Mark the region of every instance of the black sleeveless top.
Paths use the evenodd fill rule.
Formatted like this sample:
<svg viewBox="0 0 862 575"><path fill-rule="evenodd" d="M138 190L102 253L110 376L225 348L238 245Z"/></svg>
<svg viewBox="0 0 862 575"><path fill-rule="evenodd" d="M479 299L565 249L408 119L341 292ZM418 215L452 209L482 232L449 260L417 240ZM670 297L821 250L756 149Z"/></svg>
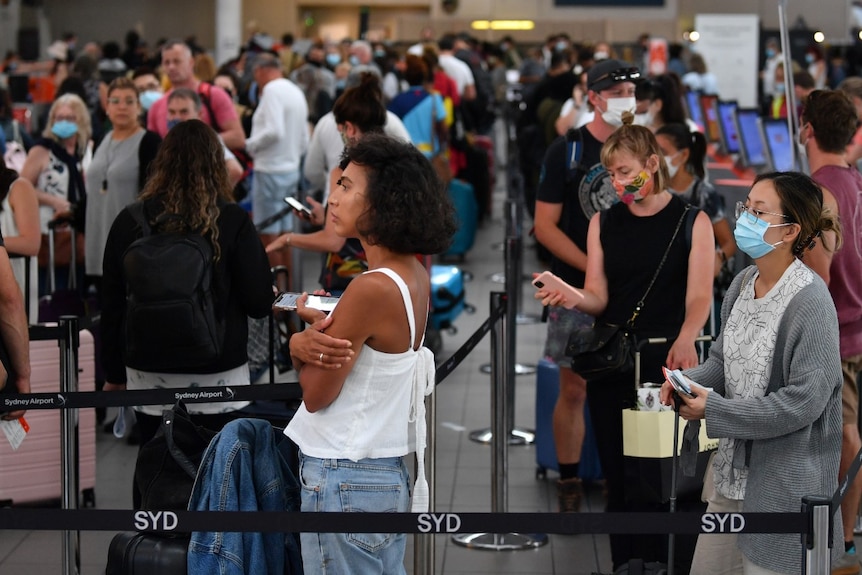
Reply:
<svg viewBox="0 0 862 575"><path fill-rule="evenodd" d="M604 253L604 267L608 285L608 304L603 314L597 318L597 322L622 325L629 320L637 303L644 294L658 266L685 209L685 202L673 194L668 205L655 215L642 217L633 215L625 204L619 203L608 209L600 231L600 238ZM683 222L670 250L666 261L644 303L643 309L636 321L634 332L640 337L676 337L685 317L685 303L691 234L686 232L686 222Z"/></svg>

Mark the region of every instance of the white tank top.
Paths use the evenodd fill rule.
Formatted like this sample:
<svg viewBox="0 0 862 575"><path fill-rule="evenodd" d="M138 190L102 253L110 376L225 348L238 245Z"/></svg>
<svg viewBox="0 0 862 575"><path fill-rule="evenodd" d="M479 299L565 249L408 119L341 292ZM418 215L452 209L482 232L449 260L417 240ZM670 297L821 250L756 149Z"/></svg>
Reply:
<svg viewBox="0 0 862 575"><path fill-rule="evenodd" d="M435 381L435 367L433 353L423 345L417 350L413 350L416 332L412 301L407 287L402 278L389 268L381 268L364 273L380 272L390 277L398 286L401 292L410 329L410 339L405 351L398 353L383 353L363 344L339 394L330 405L313 413L308 412L303 403L285 430L285 434L295 442L305 455L322 459L349 459L355 461L367 458L382 458L402 456L416 450L419 464L415 483L412 507L414 512L428 511L428 488L424 470L424 453L426 442L426 430L424 396L432 393Z"/></svg>

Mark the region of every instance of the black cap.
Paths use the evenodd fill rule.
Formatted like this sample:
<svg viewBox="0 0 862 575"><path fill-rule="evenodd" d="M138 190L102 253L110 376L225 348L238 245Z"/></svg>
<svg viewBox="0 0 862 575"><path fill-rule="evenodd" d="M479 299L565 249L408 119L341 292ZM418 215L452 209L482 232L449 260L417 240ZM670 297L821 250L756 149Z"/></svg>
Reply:
<svg viewBox="0 0 862 575"><path fill-rule="evenodd" d="M638 68L627 62L615 59L606 59L597 63L588 70L588 89L597 92L608 89L616 84L627 81L636 83L642 79L642 74Z"/></svg>

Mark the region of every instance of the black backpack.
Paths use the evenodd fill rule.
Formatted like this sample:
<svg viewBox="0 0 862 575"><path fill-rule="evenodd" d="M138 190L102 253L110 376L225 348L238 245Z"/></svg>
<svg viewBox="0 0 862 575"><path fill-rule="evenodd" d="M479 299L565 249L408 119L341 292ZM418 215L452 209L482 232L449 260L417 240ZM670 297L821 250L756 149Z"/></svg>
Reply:
<svg viewBox="0 0 862 575"><path fill-rule="evenodd" d="M221 357L224 337L224 327L217 317L213 292L214 256L211 241L197 233L173 232L153 233L145 215L143 204L139 201L127 208L143 232L143 236L130 244L123 256L123 266L126 282L125 364L131 368L153 372L167 372L205 367Z"/></svg>

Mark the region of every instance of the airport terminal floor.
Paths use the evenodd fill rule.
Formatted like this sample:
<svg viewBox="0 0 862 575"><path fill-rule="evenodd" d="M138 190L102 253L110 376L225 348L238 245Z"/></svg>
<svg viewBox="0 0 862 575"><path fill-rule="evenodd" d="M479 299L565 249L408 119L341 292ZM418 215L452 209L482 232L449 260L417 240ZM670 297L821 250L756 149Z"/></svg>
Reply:
<svg viewBox="0 0 862 575"><path fill-rule="evenodd" d="M491 377L479 369L491 360L491 343L487 336L464 361L437 389L436 468L436 510L466 512L491 512L492 447L472 441L470 432L491 426ZM611 569L608 535L550 535L548 544L534 549L511 551L472 550L455 544L448 535L436 535L435 572L448 575L511 574L588 575L595 572L609 573ZM490 293L506 289L494 279L505 270L502 243L507 229L503 217L506 179L501 171L497 179L492 217L479 228L475 245L461 265L473 278L466 286L467 301L477 307L474 314L463 313L456 322L457 333L443 333L442 356L449 358L490 315ZM62 532L42 531L0 530L0 573L20 575L48 575L63 573L61 551ZM98 429L97 436L97 476L95 494L97 509L131 509L131 486L137 448ZM556 511L556 473L550 471L547 478L537 479L534 446L512 446L507 454L508 512L547 513ZM81 575L100 575L104 572L108 546L114 531L84 531L80 535ZM514 423L519 428L534 429L536 385L535 374L516 376ZM533 322L517 325L516 362L534 365L540 359L545 336L545 324ZM541 271L533 238L525 237L523 255L522 313L526 316L540 316L542 307L532 297L532 288L526 279L531 271ZM745 185L733 185L734 176L724 165L712 164L709 172L727 198L728 205L747 194ZM581 513L602 513L604 504L600 485L589 485ZM303 288L315 287L319 259L313 255L303 256ZM413 537L408 535L407 573L413 573ZM295 374L287 372L285 381L295 380ZM527 220L524 226L525 235L532 224Z"/></svg>

